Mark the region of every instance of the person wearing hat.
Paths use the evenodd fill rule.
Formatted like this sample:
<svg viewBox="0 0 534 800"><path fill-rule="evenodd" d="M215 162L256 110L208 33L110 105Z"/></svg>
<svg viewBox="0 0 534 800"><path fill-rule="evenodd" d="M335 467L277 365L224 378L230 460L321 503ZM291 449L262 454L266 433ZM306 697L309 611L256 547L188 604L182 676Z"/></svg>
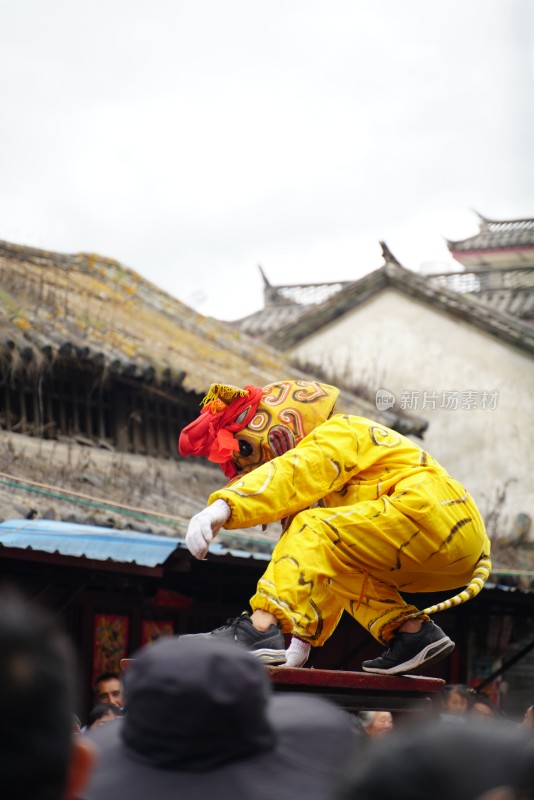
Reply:
<svg viewBox="0 0 534 800"><path fill-rule="evenodd" d="M285 380L261 388L250 385L242 389L215 383L203 401L201 415L181 431L178 444L181 456L203 456L220 465L229 483L211 495L206 508L191 518L186 537L187 546L194 557L205 559L211 541L221 528L238 529L282 520L284 530L250 603L253 615L244 614L204 636L226 637L249 649L268 664L305 665L311 647L324 645L346 610L386 649L379 657L363 662L362 670L379 674L407 673L449 655L455 644L428 616L476 596L490 573L490 544L481 516L471 496L432 456L398 432L363 417L332 413L340 391L336 387L315 381ZM417 593L456 589L466 587L459 595L423 611L404 601L400 592ZM293 634L286 653L284 634Z"/></svg>
<svg viewBox="0 0 534 800"><path fill-rule="evenodd" d="M162 800L251 800L294 800L300 797L310 800L326 800L348 761L357 755L357 745L347 714L328 700L310 695L275 694L264 665L247 651L215 637L208 639L171 636L146 646L138 652L124 673L126 708L124 716L87 734L97 749L96 763L82 800L145 800L152 797Z"/></svg>

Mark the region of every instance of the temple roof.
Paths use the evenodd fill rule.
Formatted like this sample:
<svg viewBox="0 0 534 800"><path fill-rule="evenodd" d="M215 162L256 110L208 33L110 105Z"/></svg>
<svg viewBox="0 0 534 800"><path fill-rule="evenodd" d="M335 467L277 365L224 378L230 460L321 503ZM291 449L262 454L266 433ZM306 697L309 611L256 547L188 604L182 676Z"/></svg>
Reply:
<svg viewBox="0 0 534 800"><path fill-rule="evenodd" d="M534 219L491 220L479 214L479 232L473 236L457 241L447 240L447 246L452 255L466 266L489 265L493 266L534 265ZM510 260L512 251L514 253L512 262ZM504 251L499 258L498 251Z"/></svg>
<svg viewBox="0 0 534 800"><path fill-rule="evenodd" d="M459 250L482 249L497 247L519 246L528 245L534 246L534 219L492 220L479 214L479 231L476 235L457 241L448 240L449 248Z"/></svg>
<svg viewBox="0 0 534 800"><path fill-rule="evenodd" d="M437 274L430 276L430 280L455 291L472 296L499 311L511 315L529 323L534 323L534 266L532 267L506 268L492 267L467 269L461 272Z"/></svg>

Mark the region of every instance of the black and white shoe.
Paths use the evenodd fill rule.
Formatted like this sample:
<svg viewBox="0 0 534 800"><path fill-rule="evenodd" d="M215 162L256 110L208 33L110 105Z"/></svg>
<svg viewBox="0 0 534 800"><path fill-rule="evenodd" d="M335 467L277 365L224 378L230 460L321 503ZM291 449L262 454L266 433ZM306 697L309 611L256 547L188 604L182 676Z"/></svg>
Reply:
<svg viewBox="0 0 534 800"><path fill-rule="evenodd" d="M253 625L249 615L244 612L238 617L227 620L226 624L207 633L191 634L185 634L181 638L193 636L208 638L215 637L228 640L246 649L267 665L280 665L286 662L284 634L278 625L273 625L265 632L257 630Z"/></svg>
<svg viewBox="0 0 534 800"><path fill-rule="evenodd" d="M390 645L378 658L364 661L361 668L366 672L388 675L406 674L440 660L446 657L454 650L455 644L433 621L424 621L418 633L406 633L398 632L392 640Z"/></svg>

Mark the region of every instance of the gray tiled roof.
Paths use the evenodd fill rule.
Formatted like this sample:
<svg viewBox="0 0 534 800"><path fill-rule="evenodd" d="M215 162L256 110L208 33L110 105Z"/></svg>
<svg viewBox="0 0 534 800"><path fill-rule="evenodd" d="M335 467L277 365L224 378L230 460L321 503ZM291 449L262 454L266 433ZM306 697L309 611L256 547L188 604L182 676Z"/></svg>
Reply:
<svg viewBox="0 0 534 800"><path fill-rule="evenodd" d="M499 221L487 219L480 215L479 233L474 236L458 241L448 241L447 244L451 253L477 250L487 250L522 247L534 247L534 219L520 219Z"/></svg>
<svg viewBox="0 0 534 800"><path fill-rule="evenodd" d="M429 276L430 281L458 292L472 296L496 310L530 322L534 321L534 266L532 267L479 267L461 272L447 273Z"/></svg>
<svg viewBox="0 0 534 800"><path fill-rule="evenodd" d="M263 339L267 335L280 327L293 324L298 321L299 318L305 314L309 307L293 302L288 302L285 304L279 304L266 307L242 319L232 322L231 324L245 333L255 338Z"/></svg>

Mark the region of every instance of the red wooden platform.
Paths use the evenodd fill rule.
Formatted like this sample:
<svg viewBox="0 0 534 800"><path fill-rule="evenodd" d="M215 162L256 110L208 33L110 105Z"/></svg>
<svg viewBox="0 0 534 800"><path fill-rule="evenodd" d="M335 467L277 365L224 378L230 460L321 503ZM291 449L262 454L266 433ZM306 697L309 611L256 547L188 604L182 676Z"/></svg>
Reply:
<svg viewBox="0 0 534 800"><path fill-rule="evenodd" d="M422 676L384 676L368 673L306 668L266 667L276 692L304 692L326 697L347 710L427 711L431 713L434 707L432 700L445 686L445 680ZM126 670L133 659L121 659L121 671Z"/></svg>
<svg viewBox="0 0 534 800"><path fill-rule="evenodd" d="M385 676L362 672L355 672L306 668L268 667L270 675L275 691L298 692L312 693L329 698L345 709L354 711L361 710L414 711L426 710L432 711L433 707L432 699L444 688L445 680L422 676Z"/></svg>

